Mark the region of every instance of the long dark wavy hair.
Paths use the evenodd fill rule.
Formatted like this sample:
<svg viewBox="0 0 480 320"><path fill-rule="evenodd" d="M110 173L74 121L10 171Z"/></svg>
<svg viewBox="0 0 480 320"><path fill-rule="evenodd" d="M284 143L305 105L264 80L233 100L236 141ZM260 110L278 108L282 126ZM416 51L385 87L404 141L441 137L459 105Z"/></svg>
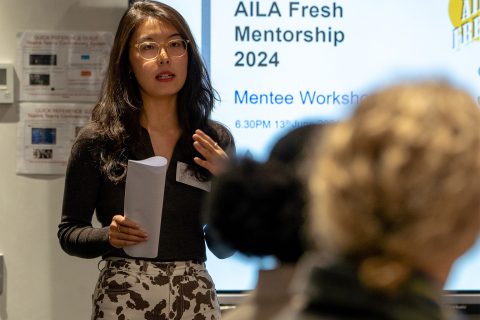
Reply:
<svg viewBox="0 0 480 320"><path fill-rule="evenodd" d="M203 130L223 147L229 143L228 139L214 128L213 123L209 120L216 98L216 93L213 88L206 68L189 27L184 18L173 8L165 4L148 0L134 2L120 20L111 52L107 73L102 84L101 95L92 112L92 120L79 138L94 138L100 142L95 145L95 151L99 154L101 171L112 181L116 183L125 179L128 159L128 150L127 146L138 142L142 130L139 120L140 113L143 104L137 82L131 72L128 50L131 37L137 27L146 20L150 18L157 19L170 24L178 31L182 38L189 41L188 54L188 65L186 82L178 94L177 101L177 113L181 131L179 143L182 152L192 160L189 164L196 177L202 180L208 180L211 176L209 171L193 162L195 156L201 156L193 147L192 135L197 128Z"/></svg>

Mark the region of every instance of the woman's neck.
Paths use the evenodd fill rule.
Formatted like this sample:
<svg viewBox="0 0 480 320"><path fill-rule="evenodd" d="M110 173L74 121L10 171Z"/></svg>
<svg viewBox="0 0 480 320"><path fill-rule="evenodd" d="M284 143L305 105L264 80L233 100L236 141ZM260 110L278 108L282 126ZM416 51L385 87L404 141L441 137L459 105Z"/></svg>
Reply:
<svg viewBox="0 0 480 320"><path fill-rule="evenodd" d="M156 99L144 99L143 103L143 107L140 114L140 124L150 132L152 131L162 133L171 132L173 131L178 132L179 126L177 114L176 97L170 97L172 98Z"/></svg>
<svg viewBox="0 0 480 320"><path fill-rule="evenodd" d="M153 100L144 100L144 104L140 116L140 124L148 131L153 150L155 155L164 157L168 160L170 160L172 156L174 148L181 134L181 129L178 122L176 104L176 99L157 99Z"/></svg>

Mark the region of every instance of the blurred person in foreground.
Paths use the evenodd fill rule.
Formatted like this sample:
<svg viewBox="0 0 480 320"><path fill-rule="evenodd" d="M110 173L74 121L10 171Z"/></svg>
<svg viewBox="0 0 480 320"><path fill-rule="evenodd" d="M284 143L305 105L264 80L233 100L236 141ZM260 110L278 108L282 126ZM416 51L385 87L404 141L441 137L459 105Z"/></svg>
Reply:
<svg viewBox="0 0 480 320"><path fill-rule="evenodd" d="M478 106L466 92L441 82L423 82L393 86L379 91L362 101L350 119L334 127L325 137L314 158L309 183L311 207L309 211L309 230L320 257L308 259L310 272L305 283L305 299L300 311L286 312L278 319L393 319L397 320L454 319L458 316L441 302L442 289L454 261L475 243L480 231L480 112Z"/></svg>
<svg viewBox="0 0 480 320"><path fill-rule="evenodd" d="M305 219L306 195L304 180L296 173L302 162L304 150L309 141L309 137L315 132L322 129L322 125L307 125L293 130L278 141L272 149L268 161L261 163L246 159L225 173L217 176L212 186L212 191L205 209L206 219L210 235L226 247L228 251L236 250L249 257L275 257L279 265L273 269L263 269L259 271L257 285L252 294L236 309L225 314L223 320L246 319L264 320L272 318L290 299L288 287L293 274L295 264L305 250L306 245L302 236L302 231Z"/></svg>

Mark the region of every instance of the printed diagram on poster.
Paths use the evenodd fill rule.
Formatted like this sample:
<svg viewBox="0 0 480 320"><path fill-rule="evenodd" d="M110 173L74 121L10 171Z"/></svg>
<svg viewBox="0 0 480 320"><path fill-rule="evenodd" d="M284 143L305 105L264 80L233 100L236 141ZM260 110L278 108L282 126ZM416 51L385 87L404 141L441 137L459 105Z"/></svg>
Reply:
<svg viewBox="0 0 480 320"><path fill-rule="evenodd" d="M69 102L93 102L97 99L108 64L109 55L113 41L113 34L109 32L68 32L26 31L17 34L17 72L20 84L20 101L46 101Z"/></svg>
<svg viewBox="0 0 480 320"><path fill-rule="evenodd" d="M71 148L74 140L83 126L89 121L91 114L92 104L56 103L19 103L20 119L17 130L17 174L65 174L66 167Z"/></svg>

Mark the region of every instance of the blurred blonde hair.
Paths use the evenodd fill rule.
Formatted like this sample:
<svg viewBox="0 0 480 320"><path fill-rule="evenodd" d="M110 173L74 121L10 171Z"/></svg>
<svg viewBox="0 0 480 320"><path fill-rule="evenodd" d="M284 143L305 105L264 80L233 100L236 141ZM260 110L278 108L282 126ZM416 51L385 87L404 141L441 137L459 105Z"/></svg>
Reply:
<svg viewBox="0 0 480 320"><path fill-rule="evenodd" d="M379 289L396 289L416 266L436 263L460 238L474 239L480 229L480 110L468 94L445 83L433 82L424 82L414 84L403 84L381 90L362 101L350 119L335 126L324 140L324 145L317 149L309 184L312 198L310 217L310 230L315 242L327 253L344 256L352 256L360 260L360 278L366 284Z"/></svg>

